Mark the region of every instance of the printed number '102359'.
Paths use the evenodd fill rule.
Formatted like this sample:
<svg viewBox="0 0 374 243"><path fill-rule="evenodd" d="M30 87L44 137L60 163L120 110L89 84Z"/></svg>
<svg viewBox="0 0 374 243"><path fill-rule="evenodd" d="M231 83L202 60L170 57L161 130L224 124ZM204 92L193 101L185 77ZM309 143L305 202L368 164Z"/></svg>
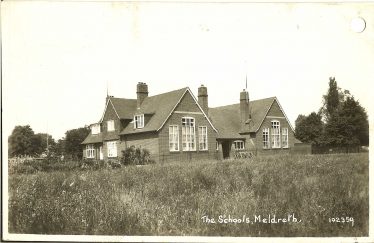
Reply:
<svg viewBox="0 0 374 243"><path fill-rule="evenodd" d="M352 217L331 217L333 218L329 218L329 223L351 223L353 227L354 225L354 218Z"/></svg>

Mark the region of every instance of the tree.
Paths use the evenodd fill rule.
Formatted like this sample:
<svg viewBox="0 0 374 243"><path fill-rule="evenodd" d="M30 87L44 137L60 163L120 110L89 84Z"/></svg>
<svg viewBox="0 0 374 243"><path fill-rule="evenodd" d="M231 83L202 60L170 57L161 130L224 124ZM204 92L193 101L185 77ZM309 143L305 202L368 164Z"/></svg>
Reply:
<svg viewBox="0 0 374 243"><path fill-rule="evenodd" d="M81 128L69 130L64 134L66 134L65 143L65 150L66 154L71 156L72 158L77 159L82 159L82 146L81 144L90 132L90 129L87 127L83 127Z"/></svg>
<svg viewBox="0 0 374 243"><path fill-rule="evenodd" d="M8 149L9 157L10 157L26 155L33 155L34 153L34 149L32 146L33 142L34 132L29 125L25 125L27 126L16 126L12 132L8 139L9 151Z"/></svg>
<svg viewBox="0 0 374 243"><path fill-rule="evenodd" d="M326 126L326 139L328 143L333 146L349 146L368 145L369 141L369 128L368 117L366 112L364 108L355 100L353 96L350 96L342 103L341 108L332 115L328 122Z"/></svg>
<svg viewBox="0 0 374 243"><path fill-rule="evenodd" d="M48 138L48 152L52 152L54 147L56 144L56 143L51 135L44 133L39 133L34 135L34 140L33 144L35 153L39 155L43 153L43 152L47 152L47 136Z"/></svg>
<svg viewBox="0 0 374 243"><path fill-rule="evenodd" d="M307 143L315 144L319 144L322 142L323 128L323 124L321 115L314 112L312 112L309 116L299 115L295 123L296 124L295 131L295 137L301 141Z"/></svg>
<svg viewBox="0 0 374 243"><path fill-rule="evenodd" d="M56 144L53 148L53 152L58 156L60 156L64 154L65 154L65 138L61 138L63 139L59 139Z"/></svg>
<svg viewBox="0 0 374 243"><path fill-rule="evenodd" d="M318 113L322 116L322 120L326 122L327 123L330 118L333 114L334 112L338 111L341 106L342 103L345 102L348 97L352 97L349 91L348 90L344 90L339 87L338 86L335 77L330 77L329 80L329 88L326 95L323 95L322 104L323 104Z"/></svg>

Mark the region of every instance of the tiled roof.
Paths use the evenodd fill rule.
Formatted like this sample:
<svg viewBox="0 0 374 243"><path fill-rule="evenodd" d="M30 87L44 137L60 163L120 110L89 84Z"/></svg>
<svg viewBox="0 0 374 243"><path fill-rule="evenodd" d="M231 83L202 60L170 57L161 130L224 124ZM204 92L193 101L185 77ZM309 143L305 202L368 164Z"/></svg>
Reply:
<svg viewBox="0 0 374 243"><path fill-rule="evenodd" d="M98 143L102 143L103 141L102 133L94 135L93 135L90 133L81 144L89 144Z"/></svg>
<svg viewBox="0 0 374 243"><path fill-rule="evenodd" d="M113 105L120 119L133 119L134 112L136 111L137 105L137 100L135 99L128 99L111 97L109 98Z"/></svg>
<svg viewBox="0 0 374 243"><path fill-rule="evenodd" d="M165 93L153 96L146 97L142 103L140 109L136 110L135 114L150 114L150 120L146 123L144 128L138 129L134 129L133 123L129 123L127 127L120 133L121 135L138 133L143 132L157 131L161 127L181 98L184 93L188 90L188 87L184 88Z"/></svg>
<svg viewBox="0 0 374 243"><path fill-rule="evenodd" d="M242 138L243 136L239 134L241 132L240 103L236 104L224 106L213 108L209 108L209 115L213 123L218 130L218 138L231 138L233 139L238 138ZM275 97L271 97L263 99L250 101L249 104L251 115L250 128L249 132L256 132L259 128L267 113L275 99Z"/></svg>
<svg viewBox="0 0 374 243"><path fill-rule="evenodd" d="M117 131L114 131L110 132L105 132L103 138L103 140L107 141L110 140L118 140L119 138L119 132Z"/></svg>

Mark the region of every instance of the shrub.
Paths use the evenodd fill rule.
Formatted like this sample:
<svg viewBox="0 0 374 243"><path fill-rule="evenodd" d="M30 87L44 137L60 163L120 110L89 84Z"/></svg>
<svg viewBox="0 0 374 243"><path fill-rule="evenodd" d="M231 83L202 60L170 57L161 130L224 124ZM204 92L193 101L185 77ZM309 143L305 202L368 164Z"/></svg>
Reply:
<svg viewBox="0 0 374 243"><path fill-rule="evenodd" d="M144 149L139 148L135 148L135 146L131 146L122 151L122 155L123 155L121 159L121 163L125 165L142 165L149 164L155 162L150 159L150 154L149 150L142 148Z"/></svg>

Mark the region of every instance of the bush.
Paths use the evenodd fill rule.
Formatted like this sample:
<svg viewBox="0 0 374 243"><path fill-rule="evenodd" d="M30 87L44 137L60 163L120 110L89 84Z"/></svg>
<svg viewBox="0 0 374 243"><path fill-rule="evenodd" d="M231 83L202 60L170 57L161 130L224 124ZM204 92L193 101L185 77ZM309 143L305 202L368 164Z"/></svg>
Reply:
<svg viewBox="0 0 374 243"><path fill-rule="evenodd" d="M121 162L123 165L143 165L153 163L154 161L150 159L150 154L149 150L142 148L144 149L139 148L135 148L135 146L131 146L122 151L122 155Z"/></svg>

